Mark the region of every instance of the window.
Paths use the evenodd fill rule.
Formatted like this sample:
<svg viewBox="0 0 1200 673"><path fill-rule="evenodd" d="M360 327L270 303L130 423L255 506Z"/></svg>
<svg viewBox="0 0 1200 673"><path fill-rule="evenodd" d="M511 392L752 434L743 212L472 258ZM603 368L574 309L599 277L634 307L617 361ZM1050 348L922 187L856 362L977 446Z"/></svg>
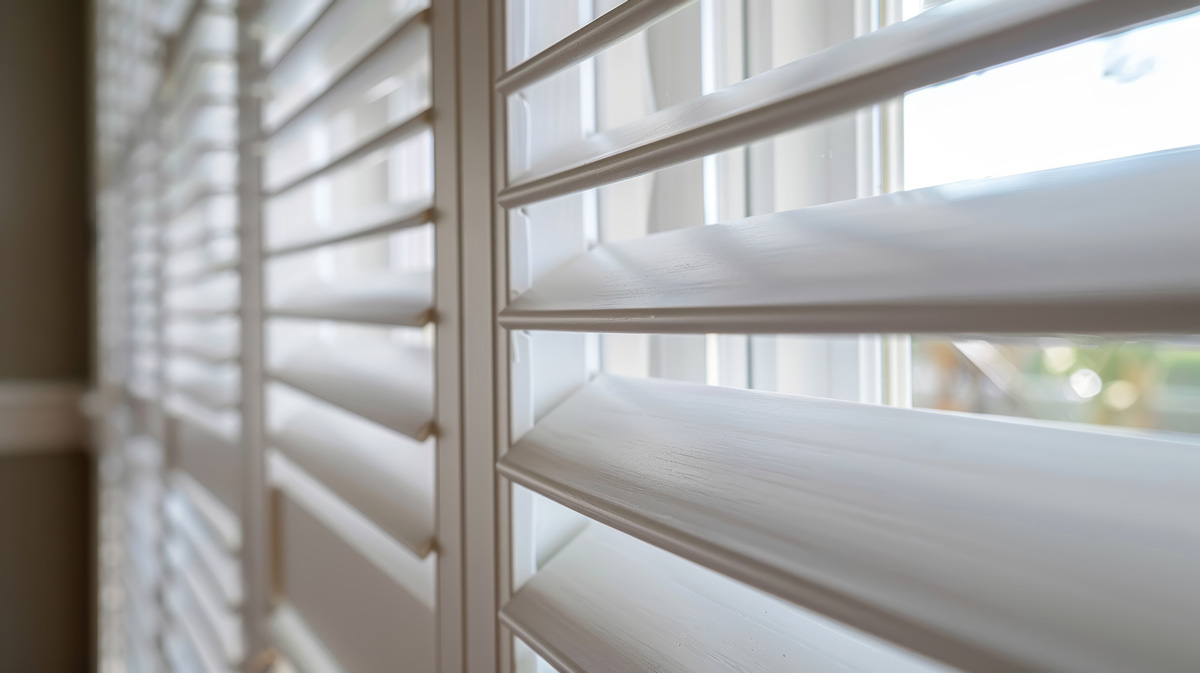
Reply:
<svg viewBox="0 0 1200 673"><path fill-rule="evenodd" d="M101 647L107 670L452 671L760 670L765 671L1187 671L1200 663L1192 628L1200 602L1196 401L1200 282L1193 184L1200 184L1196 5L1184 1L1036 0L496 0L104 1L98 4L98 270L103 454Z"/></svg>
<svg viewBox="0 0 1200 673"><path fill-rule="evenodd" d="M1193 145L1200 141L1200 89L1196 38L1200 17L1194 13L1088 42L909 95L905 102L905 184L914 187L1047 169ZM999 338L953 342L921 337L914 344L914 401L917 406L1196 433L1200 426L1193 411L1196 381L1200 380L1200 350L1188 339L1160 340L1144 334L1132 341L1114 337L1053 335L1034 338Z"/></svg>

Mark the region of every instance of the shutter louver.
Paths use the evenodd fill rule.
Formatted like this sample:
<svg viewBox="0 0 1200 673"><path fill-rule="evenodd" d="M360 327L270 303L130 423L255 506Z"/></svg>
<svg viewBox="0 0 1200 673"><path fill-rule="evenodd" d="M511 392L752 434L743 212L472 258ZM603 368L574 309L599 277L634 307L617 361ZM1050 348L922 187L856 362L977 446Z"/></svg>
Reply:
<svg viewBox="0 0 1200 673"><path fill-rule="evenodd" d="M757 213L755 161L800 145L763 146L801 128L819 127L808 140L856 122L859 162L893 119L864 108L921 88L1194 8L1193 2L955 0L911 19L860 35L756 74L747 65L728 83L714 82L721 67L704 61L697 97L658 52L695 20L704 59L718 60L719 6L631 0L595 18L580 9L581 28L535 54L510 53L511 67L493 82L508 119L507 178L496 194L506 222L510 298L496 318L510 342L511 441L496 468L512 484L513 592L499 614L512 634L559 671L646 670L916 670L1185 671L1200 661L1193 637L1200 538L1189 513L1196 509L1197 441L1185 435L1142 434L889 407L748 390L750 375L729 384L724 371L682 372L661 364L697 344L706 366L730 352L752 358L738 335L945 333L1184 334L1197 331L1200 281L1194 265L1197 149L1190 147L1092 164L883 195L881 169L834 202L748 217L724 201L728 192ZM622 112L605 100L600 77L635 60L647 61L650 103ZM562 25L548 16L520 16L504 28L510 50ZM703 217L687 223L687 199L663 197L693 175L702 183ZM650 344L659 369L618 360L624 332ZM643 237L635 224L596 220L626 216L647 202ZM630 378L604 373L624 366L661 378ZM517 670L534 671L517 646ZM778 181L770 189L803 189Z"/></svg>
<svg viewBox="0 0 1200 673"><path fill-rule="evenodd" d="M259 17L265 33L260 59L267 96L261 117L264 146L261 181L265 335L267 480L273 495L268 524L277 542L272 579L278 588L270 620L272 638L289 666L301 672L376 670L403 660L406 670L433 670L435 540L434 536L433 209L429 10L420 2L336 0L301 4L266 2Z"/></svg>

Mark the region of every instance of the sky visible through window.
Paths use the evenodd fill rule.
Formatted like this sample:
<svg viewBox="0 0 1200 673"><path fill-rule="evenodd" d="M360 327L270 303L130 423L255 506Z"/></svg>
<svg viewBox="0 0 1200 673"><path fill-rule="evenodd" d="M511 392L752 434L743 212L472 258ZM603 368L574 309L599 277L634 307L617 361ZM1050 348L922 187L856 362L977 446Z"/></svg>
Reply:
<svg viewBox="0 0 1200 673"><path fill-rule="evenodd" d="M1200 144L1200 11L1090 41L909 94L904 100L904 174L906 190L965 180L1011 175ZM914 340L914 401L918 406L1126 426L1200 432L1200 341L1118 343L1083 337L957 342L918 338ZM922 0L905 2L906 18L920 11Z"/></svg>

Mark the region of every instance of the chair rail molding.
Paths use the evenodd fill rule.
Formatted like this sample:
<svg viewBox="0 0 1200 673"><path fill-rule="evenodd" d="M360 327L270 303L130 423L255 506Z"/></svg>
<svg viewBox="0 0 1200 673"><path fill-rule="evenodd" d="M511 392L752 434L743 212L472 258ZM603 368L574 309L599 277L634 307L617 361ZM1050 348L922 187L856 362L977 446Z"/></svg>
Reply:
<svg viewBox="0 0 1200 673"><path fill-rule="evenodd" d="M85 450L89 443L89 432L81 404L87 389L85 382L65 381L0 381L0 456L17 454Z"/></svg>

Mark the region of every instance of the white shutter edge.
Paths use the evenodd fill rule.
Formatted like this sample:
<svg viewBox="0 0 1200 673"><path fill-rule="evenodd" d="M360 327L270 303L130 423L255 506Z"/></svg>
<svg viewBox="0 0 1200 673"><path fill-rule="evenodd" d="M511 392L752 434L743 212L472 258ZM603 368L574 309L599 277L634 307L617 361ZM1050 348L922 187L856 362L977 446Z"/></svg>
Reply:
<svg viewBox="0 0 1200 673"><path fill-rule="evenodd" d="M278 451L271 449L267 455L267 469L269 483L310 514L424 605L432 610L436 607L435 582L436 555L431 544L421 556L364 516Z"/></svg>
<svg viewBox="0 0 1200 673"><path fill-rule="evenodd" d="M181 671L192 671L194 668L190 659L194 656L193 652L189 651L188 646L183 640L187 637L171 624L167 624L163 637L166 659L170 664L172 673L177 673Z"/></svg>
<svg viewBox="0 0 1200 673"><path fill-rule="evenodd" d="M169 289L175 289L201 283L211 275L227 271L233 271L240 268L240 260L235 255L234 259L215 262L207 262L201 267L186 273L170 276L166 283Z"/></svg>
<svg viewBox="0 0 1200 673"><path fill-rule="evenodd" d="M1005 177L963 182L749 218L732 224L688 228L595 247L556 268L500 312L499 323L508 329L664 333L717 332L750 333L1103 333L1200 332L1200 269L1194 253L1200 243L1194 215L1200 207L1200 145L1132 157Z"/></svg>
<svg viewBox="0 0 1200 673"><path fill-rule="evenodd" d="M219 587L228 607L232 610L238 608L242 602L242 592L241 579L237 566L237 559L228 555L227 551L218 547L221 543L198 517L194 516L186 500L177 493L171 493L165 498L164 511L167 520L192 550L200 557L206 568L207 573Z"/></svg>
<svg viewBox="0 0 1200 673"><path fill-rule="evenodd" d="M510 449L496 466L500 475L602 523L737 580L925 656L977 672L1027 670L1082 673L1187 670L1200 660L1200 644L1183 637L1187 595L1200 596L1200 586L1181 579L1192 568L1180 548L1200 548L1200 532L1186 518L1196 502L1200 459L1196 439L1187 435L1108 433L1092 428L869 405L659 380L601 376L554 410ZM1152 535L1132 545L1128 534L1135 529ZM1100 525L1109 532L1102 536L1064 531L1094 531ZM1001 499L1005 516L990 516Z"/></svg>
<svg viewBox="0 0 1200 673"><path fill-rule="evenodd" d="M331 158L326 162L280 184L264 190L263 198L273 198L321 176L353 163L379 150L412 137L428 129L432 118L432 109L424 108L395 125L391 125Z"/></svg>
<svg viewBox="0 0 1200 673"><path fill-rule="evenodd" d="M204 360L198 360L185 356L177 359L185 361L190 360L198 369L195 376L183 377L170 377L166 380L172 389L191 398L195 402L215 412L237 409L239 405L240 387L238 382L240 378L240 369L235 364L213 365ZM228 375L232 374L232 370L239 370L230 383Z"/></svg>
<svg viewBox="0 0 1200 673"><path fill-rule="evenodd" d="M423 271L391 272L365 277L340 279L328 282L319 281L297 287L276 301L266 311L267 317L299 318L414 327L424 327L434 319L432 276L432 270Z"/></svg>
<svg viewBox="0 0 1200 673"><path fill-rule="evenodd" d="M184 395L170 392L163 402L163 410L174 419L199 426L230 445L237 445L241 420L239 412L231 409L220 412L216 412Z"/></svg>
<svg viewBox="0 0 1200 673"><path fill-rule="evenodd" d="M933 9L918 16L847 41L694 100L683 102L612 130L598 133L557 153L500 192L499 205L510 209L603 185L739 146L911 91L1108 32L1196 7L1194 0L1144 0L1136 3L1123 0L959 0Z"/></svg>
<svg viewBox="0 0 1200 673"><path fill-rule="evenodd" d="M201 516L232 556L236 556L241 547L241 528L238 518L216 497L191 476L179 470L173 470L168 477L169 482Z"/></svg>
<svg viewBox="0 0 1200 673"><path fill-rule="evenodd" d="M285 115L275 124L263 124L263 135L266 140L273 137L331 96L335 96L345 81L349 78L365 64L370 62L378 53L384 51L396 40L405 39L418 26L427 23L430 10L426 7L417 10L400 19L395 27L357 58L344 66L330 77L328 83L324 89L310 97ZM281 59L274 67L281 67L286 63Z"/></svg>
<svg viewBox="0 0 1200 673"><path fill-rule="evenodd" d="M301 673L345 673L337 661L303 619L296 609L289 604L283 602L273 609L269 625L274 640L287 660L298 668Z"/></svg>
<svg viewBox="0 0 1200 673"><path fill-rule="evenodd" d="M496 80L496 88L501 93L510 94L580 62L623 40L692 3L695 0L627 0L564 38L505 72Z"/></svg>
<svg viewBox="0 0 1200 673"><path fill-rule="evenodd" d="M163 89L174 92L183 78L184 74L190 71L197 63L209 60L233 60L233 54L227 51L205 47L195 47L190 43L196 39L197 25L206 17L225 17L236 21L236 14L232 7L207 0L196 0L179 31L171 42L165 65ZM181 56L188 57L181 60Z"/></svg>
<svg viewBox="0 0 1200 673"><path fill-rule="evenodd" d="M315 481L325 490L390 536L419 558L425 558L434 548L433 473L416 478L403 469L404 476L391 475L382 483L372 473L376 468L374 454L392 454L399 458L417 458L417 454L434 451L429 445L408 445L411 441L372 423L361 422L362 427L350 425L361 421L349 419L354 415L339 411L325 410L318 407L302 414L295 424L290 423L268 434L268 442L297 469L302 477ZM363 454L346 446L364 444ZM375 497L385 489L389 493L382 502ZM379 440L387 442L387 446L366 447ZM340 455L340 461L325 460ZM378 474L388 474L386 468Z"/></svg>
<svg viewBox="0 0 1200 673"><path fill-rule="evenodd" d="M169 358L183 356L189 357L203 361L211 365L226 365L239 363L240 353L218 353L216 349L205 350L204 346L198 343L189 343L176 341L167 343L163 353Z"/></svg>
<svg viewBox="0 0 1200 673"><path fill-rule="evenodd" d="M782 602L665 552L593 524L533 576L501 610L500 621L563 673L596 673L602 670L632 670L643 668L663 673L728 672L731 661L743 670L764 673L875 671L894 673L950 673L949 669Z"/></svg>
<svg viewBox="0 0 1200 673"><path fill-rule="evenodd" d="M316 8L288 38L279 43L277 47L269 54L266 48L261 49L262 54L259 63L261 69L268 70L287 57L314 27L318 25L339 0L321 0L321 4L315 6ZM268 21L266 14L277 7L286 4L287 0L268 0L262 2L256 17L256 28L263 31Z"/></svg>
<svg viewBox="0 0 1200 673"><path fill-rule="evenodd" d="M386 233L427 224L433 222L435 214L429 199L422 199L417 201L402 204L382 216L367 219L361 225L300 237L269 248L268 252L269 256L284 255L308 250L326 245L330 245L376 234Z"/></svg>
<svg viewBox="0 0 1200 673"><path fill-rule="evenodd" d="M360 354L353 354L347 359L336 359L346 354L327 344L300 351L280 365L272 367L267 372L272 379L421 442L434 435L433 418L432 381L428 370L416 371L418 382L402 376L382 382L387 386L379 386L380 380L365 382L364 370L355 371L345 366ZM386 396L390 403L383 408L376 404L380 398L362 395L368 391ZM421 356L428 353L429 348L415 346L404 348ZM297 362L302 362L303 368L297 369Z"/></svg>
<svg viewBox="0 0 1200 673"><path fill-rule="evenodd" d="M206 673L230 673L233 669L226 664L221 653L215 651L218 646L214 643L212 635L205 632L205 628L199 621L199 615L188 604L189 600L181 586L174 582L168 582L164 588L165 602L174 621L180 625L192 650L200 661Z"/></svg>
<svg viewBox="0 0 1200 673"><path fill-rule="evenodd" d="M230 611L226 605L218 601L219 587L213 587L210 580L202 577L199 569L180 538L176 538L169 541L166 546L166 557L176 578L181 581L183 590L187 592L191 602L199 607L209 631L219 643L226 661L231 665L236 665L245 654L238 613Z"/></svg>

